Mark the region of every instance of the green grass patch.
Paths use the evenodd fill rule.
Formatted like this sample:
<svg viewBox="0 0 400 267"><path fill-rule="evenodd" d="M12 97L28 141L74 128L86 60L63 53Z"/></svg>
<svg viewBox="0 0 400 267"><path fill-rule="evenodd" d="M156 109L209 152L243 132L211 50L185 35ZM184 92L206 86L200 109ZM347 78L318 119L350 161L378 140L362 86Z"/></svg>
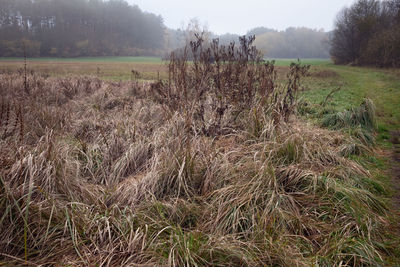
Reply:
<svg viewBox="0 0 400 267"><path fill-rule="evenodd" d="M301 63L314 66L325 65L331 64L331 63L330 59L300 59L300 61ZM283 59L285 58L278 59L268 58L265 60L275 60L275 65L278 66L290 66L291 63L299 61L298 60L297 58L289 59Z"/></svg>
<svg viewBox="0 0 400 267"><path fill-rule="evenodd" d="M341 90L334 94L328 104L326 108L332 108L338 111L342 111L358 105L366 98L371 99L375 103L379 133L383 129L390 130L399 128L400 122L400 76L381 70L369 68L365 68L344 66L338 66L331 64L327 64L323 66L316 66L313 71L329 70L339 74L335 77L318 77L312 76L308 78L305 83L305 90L302 94L303 98L313 104L319 104L323 102L328 94L335 88L341 87Z"/></svg>

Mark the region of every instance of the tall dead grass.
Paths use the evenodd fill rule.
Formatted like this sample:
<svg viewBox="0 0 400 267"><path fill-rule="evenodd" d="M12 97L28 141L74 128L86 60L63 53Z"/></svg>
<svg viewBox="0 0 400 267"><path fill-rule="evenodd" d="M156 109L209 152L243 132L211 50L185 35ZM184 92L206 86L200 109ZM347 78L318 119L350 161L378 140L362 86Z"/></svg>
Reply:
<svg viewBox="0 0 400 267"><path fill-rule="evenodd" d="M136 83L133 92L130 84L106 83L91 77L54 79L32 75L27 76L31 94L24 93L22 77L12 74L0 74L0 87L2 98L1 118L0 241L0 260L5 263L20 265L67 265L132 266L136 265L201 266L261 266L268 265L291 266L343 266L380 265L388 251L382 246L384 242L383 229L387 224L387 208L382 197L381 185L363 167L343 153L343 148L353 144L342 133L316 127L296 118L294 114L296 80L285 86L273 84L273 79L264 84L273 92L266 97L260 83L268 80L247 78L246 86L250 90L236 106L237 98L230 100L228 85L214 87L213 79L205 81L192 70L175 75L184 75L175 80L159 82L152 86L142 86ZM220 68L244 68L248 76L259 67L273 75L273 66L251 61L237 63L221 63ZM180 87L184 81L199 78L205 94L198 96L199 89ZM207 60L196 67L209 66L218 71L214 62ZM166 101L159 97L162 92L170 92ZM193 89L190 97L185 98L184 91ZM218 91L222 98L214 100ZM177 107L170 104L175 98ZM294 99L289 106L291 93Z"/></svg>

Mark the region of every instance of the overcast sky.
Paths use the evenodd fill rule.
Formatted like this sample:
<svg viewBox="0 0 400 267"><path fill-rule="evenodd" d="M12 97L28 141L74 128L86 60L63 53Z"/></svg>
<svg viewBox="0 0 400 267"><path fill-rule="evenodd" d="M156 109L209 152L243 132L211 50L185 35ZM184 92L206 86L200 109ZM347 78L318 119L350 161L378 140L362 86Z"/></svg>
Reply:
<svg viewBox="0 0 400 267"><path fill-rule="evenodd" d="M350 6L355 0L128 0L130 3L138 5L142 10L157 14L163 17L165 25L170 28L176 29L186 25L191 18L197 17L202 24L208 25L208 29L217 34L228 33L244 34L250 29L259 26L263 26L274 29L283 30L291 26L304 26L315 29L323 29L328 31L332 29L335 16L344 6Z"/></svg>

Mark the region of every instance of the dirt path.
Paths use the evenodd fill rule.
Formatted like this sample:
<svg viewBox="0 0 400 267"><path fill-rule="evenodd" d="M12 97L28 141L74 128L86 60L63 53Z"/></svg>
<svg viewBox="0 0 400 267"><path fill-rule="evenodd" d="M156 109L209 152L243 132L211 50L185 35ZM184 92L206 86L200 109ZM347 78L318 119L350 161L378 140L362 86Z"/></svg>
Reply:
<svg viewBox="0 0 400 267"><path fill-rule="evenodd" d="M399 214L400 214L400 130L396 130L398 131L392 131L391 134L391 142L393 143L394 147L392 155L392 181L394 188L396 192L394 196L394 203L395 207Z"/></svg>

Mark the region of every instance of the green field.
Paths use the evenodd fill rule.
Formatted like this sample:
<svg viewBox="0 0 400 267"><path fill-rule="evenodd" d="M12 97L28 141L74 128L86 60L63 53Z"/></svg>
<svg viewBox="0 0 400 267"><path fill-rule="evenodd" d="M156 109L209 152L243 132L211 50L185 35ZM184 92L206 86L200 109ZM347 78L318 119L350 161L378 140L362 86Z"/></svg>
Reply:
<svg viewBox="0 0 400 267"><path fill-rule="evenodd" d="M305 99L315 104L321 103L333 89L340 87L342 89L334 94L328 105L337 110L343 110L360 104L364 98L368 98L372 100L376 106L380 133L387 133L388 130L398 129L400 126L400 77L399 72L392 70L385 70L370 68L343 66L339 66L331 64L326 64L313 67L311 77L307 78L305 83L306 89L302 95Z"/></svg>
<svg viewBox="0 0 400 267"><path fill-rule="evenodd" d="M266 59L267 60L274 60L276 66L289 66L292 62L296 62L299 60L302 64L313 65L311 66L325 65L329 64L332 62L328 59Z"/></svg>
<svg viewBox="0 0 400 267"><path fill-rule="evenodd" d="M102 63L106 62L111 63L160 63L162 62L161 58L157 57L88 57L66 58L61 58L43 57L38 58L28 58L28 61L35 62L97 62ZM0 57L0 61L23 61L25 58L5 57Z"/></svg>

